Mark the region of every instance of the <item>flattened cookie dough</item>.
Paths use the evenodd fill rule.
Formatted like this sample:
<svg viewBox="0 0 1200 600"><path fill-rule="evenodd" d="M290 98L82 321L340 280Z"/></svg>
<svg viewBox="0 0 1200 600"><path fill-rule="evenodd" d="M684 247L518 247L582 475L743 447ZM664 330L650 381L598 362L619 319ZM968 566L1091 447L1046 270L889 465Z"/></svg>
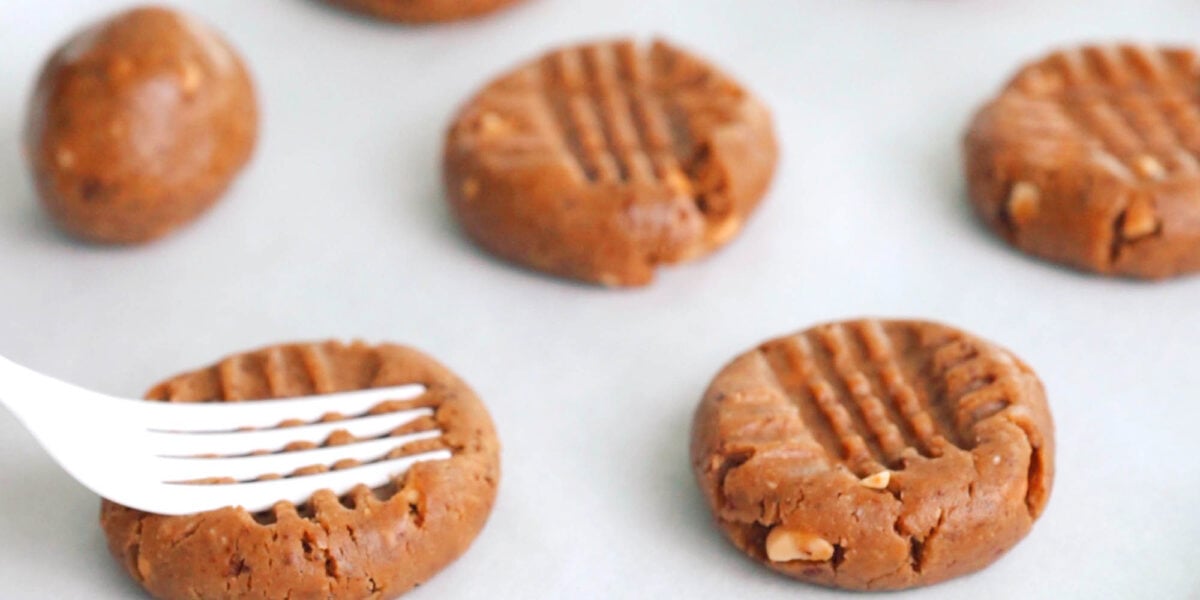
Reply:
<svg viewBox="0 0 1200 600"><path fill-rule="evenodd" d="M452 21L483 15L517 3L522 0L326 0L328 3L381 19L400 22L419 23Z"/></svg>
<svg viewBox="0 0 1200 600"><path fill-rule="evenodd" d="M991 563L1025 536L1043 510L1050 494L1054 464L1053 426L1040 381L1022 361L997 346L953 328L929 322L860 320L817 326L797 334L772 340L733 360L712 382L694 417L691 455L695 475L721 530L741 551L773 569L806 582L854 590L895 590L934 583L975 571Z"/></svg>
<svg viewBox="0 0 1200 600"><path fill-rule="evenodd" d="M1058 51L1021 69L996 98L979 110L966 136L966 167L970 197L977 211L990 227L1019 249L1042 258L1102 274L1158 279L1200 270L1200 84L1200 63L1192 49L1108 45Z"/></svg>
<svg viewBox="0 0 1200 600"><path fill-rule="evenodd" d="M497 256L547 273L612 286L648 284L658 264L682 262L710 252L733 238L763 196L773 175L777 157L776 142L768 110L737 83L704 60L660 40L647 47L625 40L557 49L493 81L466 104L452 124L445 149L444 168L449 201L460 224L471 238Z"/></svg>
<svg viewBox="0 0 1200 600"><path fill-rule="evenodd" d="M250 76L235 50L212 29L185 14L151 6L121 12L74 35L49 58L39 76L26 118L25 149L42 204L62 230L91 242L125 244L141 243L160 238L200 215L218 200L250 158L257 138L257 104Z"/></svg>
<svg viewBox="0 0 1200 600"><path fill-rule="evenodd" d="M188 402L226 401L335 392L420 382L428 388L424 395L388 408L431 407L434 415L392 434L440 427L441 437L403 445L402 452L418 452L438 447L452 450L450 459L418 463L388 486L372 490L363 485L340 499L328 491L318 492L302 507L281 501L272 510L254 514L233 507L187 516L156 516L103 500L100 520L112 554L152 596L165 600L204 598L393 598L427 580L463 553L484 525L494 501L499 475L498 443L488 413L468 386L440 364L411 348L386 344L374 346L330 342L282 345L232 356L213 366L166 380L150 390L147 397L153 401Z"/></svg>

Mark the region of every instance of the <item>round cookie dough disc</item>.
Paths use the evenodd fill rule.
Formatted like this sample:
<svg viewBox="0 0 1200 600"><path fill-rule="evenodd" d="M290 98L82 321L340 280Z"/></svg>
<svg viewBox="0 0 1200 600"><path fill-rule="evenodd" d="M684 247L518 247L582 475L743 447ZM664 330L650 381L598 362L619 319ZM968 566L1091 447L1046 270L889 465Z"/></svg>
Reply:
<svg viewBox="0 0 1200 600"><path fill-rule="evenodd" d="M657 265L685 261L712 251L734 237L769 186L778 154L768 109L734 81L703 60L660 40L645 48L627 40L557 49L495 80L470 100L457 116L448 133L444 161L448 197L457 218L468 235L495 255L551 274L614 286L648 284Z"/></svg>
<svg viewBox="0 0 1200 600"><path fill-rule="evenodd" d="M340 499L328 491L318 492L303 507L281 502L265 513L251 514L237 507L184 516L156 516L103 500L100 519L111 553L152 596L166 600L201 598L393 598L425 581L464 552L486 522L494 500L499 476L498 444L488 412L464 382L430 358L404 346L327 343L282 345L232 356L214 366L171 378L147 393L150 400L176 402L229 401L335 392L412 383L425 383L427 393L394 409L422 406L433 408L433 416L413 424L420 429L441 428L440 438L414 444L451 449L450 459L418 463L388 486L372 490L363 485Z"/></svg>
<svg viewBox="0 0 1200 600"><path fill-rule="evenodd" d="M123 244L143 243L162 237L198 217L218 200L250 159L257 139L258 109L251 77L235 50L213 29L186 15L163 8L147 7L120 12L77 33L56 50L43 66L28 108L24 132L26 152L41 203L60 228L77 237L93 242Z"/></svg>
<svg viewBox="0 0 1200 600"><path fill-rule="evenodd" d="M450 21L474 17L489 13L519 2L521 0L325 0L331 4L381 19L400 22L419 23Z"/></svg>
<svg viewBox="0 0 1200 600"><path fill-rule="evenodd" d="M808 582L854 590L891 590L929 584L974 571L991 563L1025 536L1049 499L1054 463L1053 426L1040 381L1025 364L1005 350L960 331L929 322L860 320L818 326L797 334L772 340L735 359L715 377L694 418L691 454L695 475L720 528L740 550L775 570Z"/></svg>
<svg viewBox="0 0 1200 600"><path fill-rule="evenodd" d="M1192 50L1110 45L1059 51L1023 68L1002 91L976 114L966 137L966 167L970 197L979 215L1010 243L1030 254L1098 273L1146 278L1166 278L1200 269L1200 91L1200 64Z"/></svg>

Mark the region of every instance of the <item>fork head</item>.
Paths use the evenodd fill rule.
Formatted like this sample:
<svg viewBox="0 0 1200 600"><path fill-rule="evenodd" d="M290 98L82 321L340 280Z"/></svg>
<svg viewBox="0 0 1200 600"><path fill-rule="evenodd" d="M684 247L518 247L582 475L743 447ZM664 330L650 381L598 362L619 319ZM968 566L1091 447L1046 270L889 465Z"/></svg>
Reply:
<svg viewBox="0 0 1200 600"><path fill-rule="evenodd" d="M51 451L71 474L105 498L130 507L158 514L186 514L238 505L252 512L265 510L281 501L303 504L316 490L329 489L340 496L362 483L370 487L382 486L420 462L449 459L452 454L434 417L434 409L420 402L426 387L418 384L291 399L228 403L168 403L119 400L95 403L105 411L90 418L101 418L121 430L99 447L81 449L81 437L71 440L77 450ZM42 440L49 450L54 441Z"/></svg>

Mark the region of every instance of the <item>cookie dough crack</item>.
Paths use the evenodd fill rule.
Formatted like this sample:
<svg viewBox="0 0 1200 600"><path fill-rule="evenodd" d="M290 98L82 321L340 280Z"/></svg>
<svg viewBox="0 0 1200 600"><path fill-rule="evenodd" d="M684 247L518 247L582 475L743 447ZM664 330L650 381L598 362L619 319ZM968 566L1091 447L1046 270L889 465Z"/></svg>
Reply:
<svg viewBox="0 0 1200 600"><path fill-rule="evenodd" d="M924 542L914 536L910 536L909 542L910 546L909 555L909 565L913 573L920 574L923 565L924 555Z"/></svg>
<svg viewBox="0 0 1200 600"><path fill-rule="evenodd" d="M846 558L846 550L844 545L840 542L833 544L833 553L830 564L835 575L837 574L838 570Z"/></svg>
<svg viewBox="0 0 1200 600"><path fill-rule="evenodd" d="M325 532L325 543L318 546L323 560L324 571L329 587L330 598L337 586L340 581L339 563L330 546L329 542L333 536L328 522L322 519L318 519L317 524Z"/></svg>
<svg viewBox="0 0 1200 600"><path fill-rule="evenodd" d="M729 504L725 489L726 487L725 482L730 472L748 462L754 455L756 451L754 448L743 448L718 455L713 457L719 461L715 470L715 478L718 483L718 491L722 506L728 506Z"/></svg>
<svg viewBox="0 0 1200 600"><path fill-rule="evenodd" d="M1109 267L1114 267L1119 261L1124 250L1129 246L1148 240L1161 237L1163 225L1153 214L1146 214L1146 209L1138 207L1131 203L1117 215L1112 224L1111 239L1108 257Z"/></svg>
<svg viewBox="0 0 1200 600"><path fill-rule="evenodd" d="M716 163L711 141L705 141L698 146L690 156L680 161L690 189L692 201L698 212L710 220L720 218L724 211L720 211L718 199L728 187L725 176Z"/></svg>
<svg viewBox="0 0 1200 600"><path fill-rule="evenodd" d="M1047 491L1041 484L1045 467L1043 460L1043 451L1041 445L1035 442L1035 435L1032 424L1027 423L1024 419L1015 419L1009 416L1009 421L1021 429L1030 447L1026 477L1026 491L1024 503L1031 520L1038 517L1044 504Z"/></svg>
<svg viewBox="0 0 1200 600"><path fill-rule="evenodd" d="M181 536L171 541L169 549L173 551L181 545L196 535L203 524L205 520L201 517L187 527Z"/></svg>
<svg viewBox="0 0 1200 600"><path fill-rule="evenodd" d="M1006 196L998 203L998 207L996 211L996 218L1002 234L1009 243L1013 243L1016 241L1018 228L1013 215L1013 206L1015 193L1018 188L1014 186ZM1021 185L1024 182L1019 182L1015 185Z"/></svg>
<svg viewBox="0 0 1200 600"><path fill-rule="evenodd" d="M1035 487L1035 482L1040 480L1043 467L1040 448L1031 448L1027 478L1027 488L1025 502L1027 510L1032 518L1036 518L1040 512L1040 507L1035 506L1039 499L1034 499Z"/></svg>
<svg viewBox="0 0 1200 600"><path fill-rule="evenodd" d="M909 568L909 565L906 563L901 565L891 572L874 577L867 580L864 587L869 590L874 589L878 582L894 578Z"/></svg>
<svg viewBox="0 0 1200 600"><path fill-rule="evenodd" d="M763 497L759 501L759 515L752 521L767 527L772 527L782 524L782 516L785 512L789 513L794 512L805 502L805 495L803 491L797 490L794 497L784 499Z"/></svg>
<svg viewBox="0 0 1200 600"><path fill-rule="evenodd" d="M910 567L914 573L920 574L923 569L928 545L938 534L946 519L946 510L941 508L936 524L922 537L910 536L909 541L909 563Z"/></svg>
<svg viewBox="0 0 1200 600"><path fill-rule="evenodd" d="M128 546L128 554L130 563L130 572L139 584L144 585L146 578L139 568L141 544L144 526L144 520L149 515L143 514L136 518L134 531L132 535L132 539Z"/></svg>

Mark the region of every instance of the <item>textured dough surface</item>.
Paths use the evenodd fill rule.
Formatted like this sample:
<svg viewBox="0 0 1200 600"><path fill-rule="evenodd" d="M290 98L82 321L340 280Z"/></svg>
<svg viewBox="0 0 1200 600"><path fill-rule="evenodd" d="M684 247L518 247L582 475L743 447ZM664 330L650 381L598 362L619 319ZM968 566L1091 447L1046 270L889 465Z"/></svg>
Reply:
<svg viewBox="0 0 1200 600"><path fill-rule="evenodd" d="M448 198L458 220L470 238L497 256L551 274L610 286L648 284L657 265L685 261L707 253L732 240L766 191L774 171L778 152L768 109L733 80L702 59L662 41L645 46L624 40L558 48L490 83L461 110L448 132L444 162Z"/></svg>
<svg viewBox="0 0 1200 600"><path fill-rule="evenodd" d="M971 200L985 222L1014 246L1033 255L1097 273L1157 279L1200 270L1200 90L1200 62L1190 49L1108 45L1058 51L1021 69L1000 94L977 113L966 136L966 168Z"/></svg>
<svg viewBox="0 0 1200 600"><path fill-rule="evenodd" d="M251 79L238 54L211 28L183 14L160 8L138 8L114 15L74 35L50 57L40 73L27 117L25 132L26 152L42 204L57 224L72 235L92 242L129 244L155 240L190 222L216 202L250 158L257 138L257 105Z"/></svg>
<svg viewBox="0 0 1200 600"><path fill-rule="evenodd" d="M822 325L768 342L730 362L714 379L695 414L691 452L695 475L720 528L737 547L754 559L792 577L817 584L856 590L900 589L937 582L986 567L1025 536L1047 503L1053 477L1054 429L1040 382L1027 366L1005 350L960 331L930 322L861 320Z"/></svg>
<svg viewBox="0 0 1200 600"><path fill-rule="evenodd" d="M334 599L393 598L423 582L461 555L484 525L494 501L499 477L498 443L488 413L467 385L432 359L408 347L385 345L326 343L281 345L229 357L212 367L174 377L152 388L146 397L155 401L182 402L238 401L251 398L284 397L417 383L428 386L425 395L390 408L431 407L435 413L416 427L442 429L442 435L414 452L434 447L451 449L451 459L418 463L387 486L373 490L363 486L340 498L328 491L318 492L303 506L280 502L271 510L255 515L236 507L184 516L156 516L103 500L100 520L112 554L152 596L165 600L204 598L311 598Z"/></svg>

